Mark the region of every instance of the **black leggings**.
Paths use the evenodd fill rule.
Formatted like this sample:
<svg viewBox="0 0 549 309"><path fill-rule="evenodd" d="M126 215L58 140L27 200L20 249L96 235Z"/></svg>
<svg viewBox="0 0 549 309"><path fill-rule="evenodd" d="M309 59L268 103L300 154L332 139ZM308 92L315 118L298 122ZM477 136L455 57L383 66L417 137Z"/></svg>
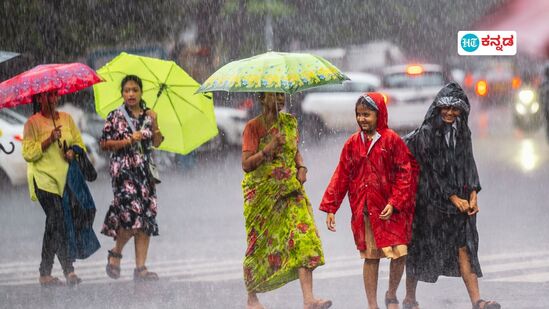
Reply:
<svg viewBox="0 0 549 309"><path fill-rule="evenodd" d="M55 255L57 254L58 259L65 275L66 275L74 271L73 260L68 259L68 250L64 224L64 219L62 201L61 196L38 189L35 183L36 194L41 205L46 215L45 229L43 239L43 243L41 257L42 258L39 270L41 276L46 276L51 275Z"/></svg>

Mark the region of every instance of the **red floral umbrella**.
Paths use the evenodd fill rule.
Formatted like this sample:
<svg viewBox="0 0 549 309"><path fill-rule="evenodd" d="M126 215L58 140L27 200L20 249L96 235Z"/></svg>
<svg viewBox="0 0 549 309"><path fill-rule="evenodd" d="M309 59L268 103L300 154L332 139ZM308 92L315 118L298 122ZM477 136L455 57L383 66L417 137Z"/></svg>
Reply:
<svg viewBox="0 0 549 309"><path fill-rule="evenodd" d="M0 83L0 109L6 107L14 107L18 105L32 103L32 96L39 93L57 90L59 95L63 95L78 91L103 81L96 73L93 69L81 63L69 63L67 64L50 64L37 66L30 70L20 74L10 79Z"/></svg>

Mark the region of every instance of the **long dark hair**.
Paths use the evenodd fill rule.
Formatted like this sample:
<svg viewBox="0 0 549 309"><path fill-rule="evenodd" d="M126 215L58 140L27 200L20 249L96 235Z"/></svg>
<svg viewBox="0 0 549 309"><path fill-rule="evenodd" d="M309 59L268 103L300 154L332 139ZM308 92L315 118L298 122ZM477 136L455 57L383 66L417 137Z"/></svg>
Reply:
<svg viewBox="0 0 549 309"><path fill-rule="evenodd" d="M38 101L38 96L41 94L36 94L32 96L32 100L33 114L39 113L41 109L40 104Z"/></svg>
<svg viewBox="0 0 549 309"><path fill-rule="evenodd" d="M129 81L133 81L138 84L139 87L143 94L143 84L141 78L136 75L126 75L121 82L121 93L122 95L125 84L129 82ZM142 109L146 109L146 102L141 97L140 105Z"/></svg>

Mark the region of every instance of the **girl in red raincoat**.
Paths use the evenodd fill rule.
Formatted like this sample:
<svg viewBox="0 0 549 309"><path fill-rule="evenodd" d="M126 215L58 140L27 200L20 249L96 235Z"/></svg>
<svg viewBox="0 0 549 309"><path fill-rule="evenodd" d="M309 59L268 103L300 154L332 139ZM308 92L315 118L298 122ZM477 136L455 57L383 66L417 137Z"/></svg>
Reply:
<svg viewBox="0 0 549 309"><path fill-rule="evenodd" d="M327 228L335 233L335 214L348 192L352 214L351 225L357 248L365 261L363 269L364 283L369 305L369 308L378 308L376 295L379 260L383 257L391 258L389 288L385 296L386 307L398 308L396 293L404 269L408 243L410 239L417 181L417 166L410 152L400 137L387 127L388 117L384 97L378 93L366 93L359 98L355 106L356 117L360 130L352 135L346 142L341 153L340 160L322 200L320 210L327 213Z"/></svg>

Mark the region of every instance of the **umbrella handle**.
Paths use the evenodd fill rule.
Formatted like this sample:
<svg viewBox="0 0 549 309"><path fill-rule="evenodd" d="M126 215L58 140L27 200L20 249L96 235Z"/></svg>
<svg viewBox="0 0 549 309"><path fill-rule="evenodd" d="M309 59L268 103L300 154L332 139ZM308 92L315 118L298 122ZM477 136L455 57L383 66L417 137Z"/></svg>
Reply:
<svg viewBox="0 0 549 309"><path fill-rule="evenodd" d="M10 154L14 152L14 143L12 142L8 143L11 145L11 150L7 151L1 143L0 146L0 150L4 152L6 154Z"/></svg>
<svg viewBox="0 0 549 309"><path fill-rule="evenodd" d="M55 117L53 111L51 107L51 103L48 102L50 109L50 114L53 122L54 128L57 128L55 121ZM61 149L62 147L62 145L59 139L58 138L57 143L59 148Z"/></svg>

